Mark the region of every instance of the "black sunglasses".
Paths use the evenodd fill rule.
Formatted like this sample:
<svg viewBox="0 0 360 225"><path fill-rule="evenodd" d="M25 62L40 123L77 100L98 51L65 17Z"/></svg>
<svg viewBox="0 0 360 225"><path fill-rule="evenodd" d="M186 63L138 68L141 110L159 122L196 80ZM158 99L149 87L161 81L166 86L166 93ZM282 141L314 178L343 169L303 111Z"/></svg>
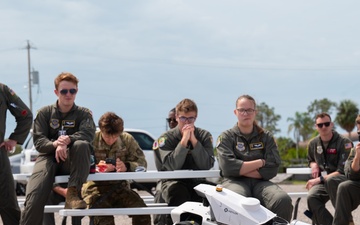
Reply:
<svg viewBox="0 0 360 225"><path fill-rule="evenodd" d="M167 122L170 122L168 123L173 122L177 122L175 118L166 118Z"/></svg>
<svg viewBox="0 0 360 225"><path fill-rule="evenodd" d="M76 89L62 89L61 91L60 89L60 94L65 95L69 92L70 92L70 94L74 95L75 93L76 95L77 91Z"/></svg>
<svg viewBox="0 0 360 225"><path fill-rule="evenodd" d="M320 128L324 127L322 126L329 127L331 122L327 122L323 123L315 124Z"/></svg>

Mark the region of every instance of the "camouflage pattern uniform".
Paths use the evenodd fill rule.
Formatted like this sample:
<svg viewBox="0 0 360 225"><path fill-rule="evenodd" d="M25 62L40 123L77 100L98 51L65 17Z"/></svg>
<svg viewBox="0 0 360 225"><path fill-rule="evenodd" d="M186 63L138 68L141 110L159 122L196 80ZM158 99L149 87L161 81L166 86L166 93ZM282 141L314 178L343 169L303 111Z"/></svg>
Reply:
<svg viewBox="0 0 360 225"><path fill-rule="evenodd" d="M355 148L353 148L350 153L349 157L345 164L345 174L348 180L345 181L339 184L337 194L336 200L335 213L333 223L333 225L348 225L351 220L352 222L352 211L356 209L360 204L360 171L355 171L350 167L353 161L356 153Z"/></svg>
<svg viewBox="0 0 360 225"><path fill-rule="evenodd" d="M95 132L95 124L90 110L86 108L78 106L74 104L72 108L67 114L63 115L59 110L56 104L46 106L39 110L34 122L34 143L35 147L40 154L36 161L32 174L27 185L26 191L25 208L22 214L20 224L37 225L42 225L44 207L52 190L55 176L60 175L70 175L68 187L77 187L80 191L83 183L86 182L89 173L90 163L90 156L93 150L92 143ZM55 157L55 148L52 143L59 137L59 130L63 128L71 140L68 152L68 158L64 161L57 163Z"/></svg>
<svg viewBox="0 0 360 225"><path fill-rule="evenodd" d="M334 207L335 207L338 184L346 180L344 173L344 165L352 147L352 141L333 131L333 136L327 147L325 147L319 135L311 140L308 145L308 158L309 166L311 162L316 162L320 169L320 173L325 170L327 174L337 171L341 175L328 177L324 183L313 186L309 191L307 201L309 211L312 212L312 221L316 224L332 225L333 217L329 211L325 207L326 202L330 200Z"/></svg>
<svg viewBox="0 0 360 225"><path fill-rule="evenodd" d="M89 208L111 208L116 207L120 208L131 207L146 207L146 205L140 196L130 188L129 182L125 180L120 181L89 181L83 185L82 191L82 195ZM96 163L99 163L100 160L104 160L108 158L116 160L118 158L124 162L129 172L134 172L137 166L142 166L146 167L147 163L143 152L134 138L129 134L125 132L122 132L115 143L109 147L101 137L101 132L97 131L95 137L94 142L94 150ZM94 216L93 219L95 225L114 225L114 216ZM144 225L151 224L151 219L149 215L133 215L132 218L132 224L137 225Z"/></svg>
<svg viewBox="0 0 360 225"><path fill-rule="evenodd" d="M212 168L214 163L214 154L212 137L210 133L203 129L195 127L194 135L198 141L196 146L192 146L190 142L187 147L183 147L180 143L182 135L178 127L177 127L162 134L158 140L154 142L153 148L157 167L158 170L162 171L185 170L207 170ZM181 179L173 180L175 179L162 180L161 189L163 199L167 202L169 206L178 206L187 201L200 201L202 200L196 193L193 188L201 183L207 183L205 179L201 179ZM169 214L167 217L167 224L172 224Z"/></svg>
<svg viewBox="0 0 360 225"><path fill-rule="evenodd" d="M16 127L13 133L10 134L9 139L14 140L19 144L23 144L30 130L33 118L32 112L14 92L14 91L4 84L0 83L0 143L4 142L4 138L6 126L6 118L7 110L9 110L16 120ZM13 176L8 156L8 152L5 147L1 147L0 152L0 214L4 224L15 225L19 225L20 216L20 212L15 191Z"/></svg>
<svg viewBox="0 0 360 225"><path fill-rule="evenodd" d="M222 133L217 140L216 148L218 153L219 165L221 172L221 174L224 178L222 183L223 187L227 188L246 197L253 197L258 199L262 205L276 214L280 217L289 221L291 220L293 207L291 201L291 199L286 192L281 189L278 185L273 183L269 180L276 176L281 160L276 143L272 135L267 131L256 125L254 125L253 132L249 135L243 135L236 124L233 128ZM244 162L249 161L256 160L259 159L264 159L266 162L265 166L258 170L263 179L258 179L242 176L240 176L239 172Z"/></svg>

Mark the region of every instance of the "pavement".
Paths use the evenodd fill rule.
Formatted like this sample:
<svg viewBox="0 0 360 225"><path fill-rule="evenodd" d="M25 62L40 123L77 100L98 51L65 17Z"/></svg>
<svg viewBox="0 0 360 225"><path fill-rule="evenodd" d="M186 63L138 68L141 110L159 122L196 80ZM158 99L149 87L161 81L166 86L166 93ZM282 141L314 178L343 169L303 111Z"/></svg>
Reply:
<svg viewBox="0 0 360 225"><path fill-rule="evenodd" d="M284 191L289 192L306 192L307 190L305 187L305 182L302 184L292 184L287 180L292 176L285 174L280 174L271 181L276 182ZM302 198L299 204L297 216L297 220L306 223L311 224L311 220L307 217L303 213L307 208L306 198ZM131 219L127 216L115 216L115 225L132 225ZM352 212L353 218L356 224L360 225L360 211L360 207ZM55 213L56 225L61 225L62 217ZM329 201L327 204L327 209L334 215L334 208ZM82 225L88 225L90 220L86 217L82 219ZM146 191L139 191L139 195L149 195ZM71 219L67 217L67 225L71 225ZM296 198L293 199L293 204L295 204ZM3 224L0 218L0 225L4 225Z"/></svg>

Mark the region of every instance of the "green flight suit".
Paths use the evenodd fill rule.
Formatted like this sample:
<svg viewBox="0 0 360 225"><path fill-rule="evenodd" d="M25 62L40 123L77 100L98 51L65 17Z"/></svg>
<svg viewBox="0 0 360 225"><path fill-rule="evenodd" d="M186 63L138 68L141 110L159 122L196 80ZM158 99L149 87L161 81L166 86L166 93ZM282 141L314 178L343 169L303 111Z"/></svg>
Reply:
<svg viewBox="0 0 360 225"><path fill-rule="evenodd" d="M157 169L160 171L187 170L208 170L212 168L215 160L214 157L213 142L212 135L207 131L201 128L195 127L194 134L198 141L195 147L189 142L187 146L185 147L180 144L183 135L177 126L161 135L155 143L153 147ZM187 201L200 201L202 200L197 194L193 188L201 183L208 183L206 179L174 179L162 180L161 185L161 189L162 197L169 206L178 206ZM167 224L172 224L171 216L167 214Z"/></svg>
<svg viewBox="0 0 360 225"><path fill-rule="evenodd" d="M27 185L24 211L23 211L20 224L25 225L42 225L44 207L52 190L56 175L70 175L68 183L68 187L76 187L80 191L83 183L86 182L90 168L90 157L93 150L92 142L94 138L96 127L90 110L86 108L78 106L74 104L71 110L64 115L58 110L57 104L58 103L40 108L34 121L34 143L35 147L40 154L36 161L32 174ZM67 160L57 163L55 157L55 148L52 143L58 138L60 129L66 130L66 134L70 137L71 143L67 146L69 147Z"/></svg>
<svg viewBox="0 0 360 225"><path fill-rule="evenodd" d="M316 162L320 169L320 172L324 171L328 174L336 171L340 173L340 175L327 178L324 183L313 186L309 191L307 201L309 211L312 212L312 219L315 224L331 225L333 222L333 216L325 207L326 202L330 200L333 206L335 207L336 201L337 190L340 183L346 180L344 173L344 165L352 147L352 142L335 131L333 131L333 136L326 149L319 135L311 140L308 145L308 158L309 166L311 162Z"/></svg>
<svg viewBox="0 0 360 225"><path fill-rule="evenodd" d="M30 130L33 118L32 112L15 93L14 91L4 84L0 83L0 143L4 142L4 137L6 129L6 119L7 109L15 118L16 122L16 126L13 132L10 134L9 139L14 140L19 144L23 144ZM18 225L20 218L20 212L15 191L14 181L8 156L8 152L5 147L1 147L0 152L0 214L4 224L13 225Z"/></svg>
<svg viewBox="0 0 360 225"><path fill-rule="evenodd" d="M254 125L253 132L249 135L246 136L242 134L236 124L232 129L227 130L220 135L217 141L216 148L218 153L219 165L221 172L221 174L224 178L222 183L223 187L227 188L246 197L253 197L258 199L262 205L276 214L280 217L290 222L293 208L291 199L286 192L281 189L278 185L270 181L269 180L277 175L278 170L281 160L276 143L272 135L267 131L256 125ZM242 176L240 176L240 169L245 161L251 161L257 159L264 159L266 162L265 166L260 168L259 172L263 179L258 179Z"/></svg>
<svg viewBox="0 0 360 225"><path fill-rule="evenodd" d="M351 220L352 222L352 211L356 209L360 204L360 171L355 171L350 167L353 161L355 156L355 148L353 148L350 153L348 159L345 164L345 174L348 180L345 181L339 184L337 192L335 210L333 225L348 225Z"/></svg>

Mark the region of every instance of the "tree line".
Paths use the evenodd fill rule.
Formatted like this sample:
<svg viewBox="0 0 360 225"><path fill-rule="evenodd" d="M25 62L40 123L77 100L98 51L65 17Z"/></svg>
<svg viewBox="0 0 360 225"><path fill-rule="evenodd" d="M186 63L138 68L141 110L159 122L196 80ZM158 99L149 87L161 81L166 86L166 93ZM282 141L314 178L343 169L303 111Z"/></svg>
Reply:
<svg viewBox="0 0 360 225"><path fill-rule="evenodd" d="M339 126L348 132L349 137L355 126L355 120L360 111L357 104L350 100L343 100L338 104L326 98L318 100L315 100L307 107L307 111L303 112L295 112L294 118L293 116L286 119L290 123L288 127L288 134L293 134L293 139L286 137L278 137L277 142L282 159L286 162L291 164L294 159L301 162L303 161L297 159L306 159L306 148L298 146L300 142L305 142L318 134L315 128L315 116L320 113L326 112L332 116L335 111L336 115L332 120L335 126ZM262 102L257 106L257 115L256 117L258 124L271 132L275 135L281 131L277 127L277 122L281 119L280 115L275 113L274 107L269 107L266 103Z"/></svg>

